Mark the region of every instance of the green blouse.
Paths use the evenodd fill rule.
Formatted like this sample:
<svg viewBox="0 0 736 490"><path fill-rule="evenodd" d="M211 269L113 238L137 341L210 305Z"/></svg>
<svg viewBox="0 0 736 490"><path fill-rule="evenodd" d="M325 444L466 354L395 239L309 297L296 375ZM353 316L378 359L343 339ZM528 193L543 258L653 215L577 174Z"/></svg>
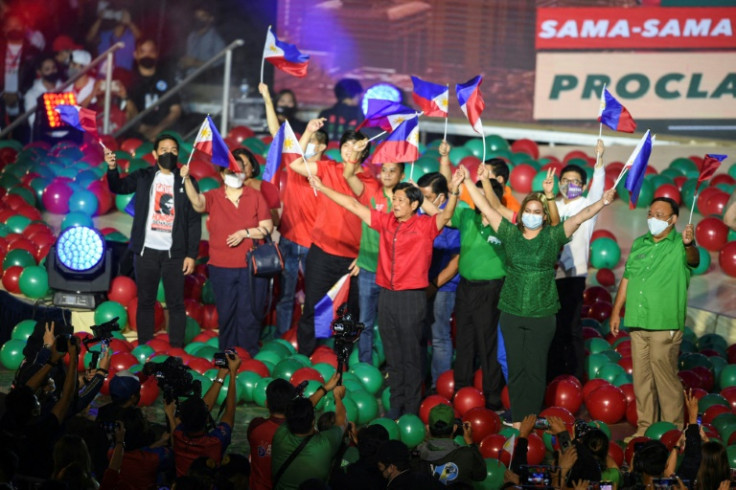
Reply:
<svg viewBox="0 0 736 490"><path fill-rule="evenodd" d="M518 227L504 219L499 226L497 233L504 246L506 254L505 262L507 275L501 293L498 307L501 311L518 316L533 317L543 317L556 314L560 307L555 281L555 266L562 246L570 240L565 234L562 222L555 226L544 226L538 235L532 239L526 239Z"/></svg>

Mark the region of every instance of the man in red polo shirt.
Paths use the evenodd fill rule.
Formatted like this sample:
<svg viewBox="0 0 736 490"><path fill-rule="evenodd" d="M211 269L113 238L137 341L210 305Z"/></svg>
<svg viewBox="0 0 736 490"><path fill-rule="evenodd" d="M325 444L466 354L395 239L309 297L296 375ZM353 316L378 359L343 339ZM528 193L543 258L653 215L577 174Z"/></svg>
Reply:
<svg viewBox="0 0 736 490"><path fill-rule="evenodd" d="M314 307L340 278L349 271L357 271L355 264L359 249L361 234L361 223L358 217L326 198L320 196L318 200L317 214L312 230L312 243L306 258L305 283L305 301L297 332L299 354L311 355L316 345L314 334ZM319 177L328 186L346 194L353 194L343 174L345 169L344 164L328 160L305 163L302 158L290 164L292 170L305 177L312 175ZM339 142L342 160L350 165L360 162L368 155L370 145L366 145L360 152L353 151L353 143L368 140L362 133L354 131L346 131ZM314 119L309 122L300 142L304 149L314 133L321 129L325 119ZM358 282L352 278L348 302L348 310L357 316L358 312ZM374 179L364 171L357 171L357 177L369 181Z"/></svg>
<svg viewBox="0 0 736 490"><path fill-rule="evenodd" d="M396 419L403 413L418 413L421 399L422 374L420 356L420 343L427 301L425 290L429 284L428 280L434 240L450 220L455 209L463 174L459 171L453 177L450 187L450 196L446 207L434 217L416 214L423 201L423 195L418 188L408 183L400 183L393 189L393 213L387 214L367 207L348 195L342 194L323 184L318 177L312 178L312 186L337 204L360 218L380 235L378 264L375 282L381 287L378 308L379 330L384 343L390 392L390 409L385 416Z"/></svg>

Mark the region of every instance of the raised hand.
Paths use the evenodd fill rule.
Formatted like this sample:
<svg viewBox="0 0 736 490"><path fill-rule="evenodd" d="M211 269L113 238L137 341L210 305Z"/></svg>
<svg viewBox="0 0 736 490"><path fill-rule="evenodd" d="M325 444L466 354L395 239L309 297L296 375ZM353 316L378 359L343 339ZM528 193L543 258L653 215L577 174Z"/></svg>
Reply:
<svg viewBox="0 0 736 490"><path fill-rule="evenodd" d="M54 322L48 323L48 321L45 325L45 329L43 337L43 342L44 346L50 346L55 343L54 326Z"/></svg>
<svg viewBox="0 0 736 490"><path fill-rule="evenodd" d="M179 171L182 179L187 179L185 178L189 177L190 171L189 165L185 164L186 165L182 165Z"/></svg>
<svg viewBox="0 0 736 490"><path fill-rule="evenodd" d="M694 239L694 225L692 224L688 224L683 231L682 236L683 244L688 245L692 243Z"/></svg>
<svg viewBox="0 0 736 490"><path fill-rule="evenodd" d="M270 92L267 84L263 83L259 83L258 88L259 93L261 94L264 99L270 99Z"/></svg>
<svg viewBox="0 0 736 490"><path fill-rule="evenodd" d="M446 141L443 140L439 146L438 149L439 154L443 157L448 156L451 149L451 145Z"/></svg>
<svg viewBox="0 0 736 490"><path fill-rule="evenodd" d="M114 169L116 166L116 157L114 153L108 149L108 150L105 151L104 159L108 166L108 169Z"/></svg>
<svg viewBox="0 0 736 490"><path fill-rule="evenodd" d="M322 183L320 178L313 174L311 178L309 178L309 182L312 188L320 193L324 187L323 183Z"/></svg>
<svg viewBox="0 0 736 490"><path fill-rule="evenodd" d="M604 206L607 206L611 204L615 198L616 192L615 186L611 188L604 192L603 197L603 202Z"/></svg>
<svg viewBox="0 0 736 490"><path fill-rule="evenodd" d="M554 168L549 168L546 176L544 180L542 185L545 196L549 199L554 197ZM483 166L485 165L480 165Z"/></svg>
<svg viewBox="0 0 736 490"><path fill-rule="evenodd" d="M537 418L537 414L529 414L521 421L519 429L519 436L527 439L532 432L534 428Z"/></svg>
<svg viewBox="0 0 736 490"><path fill-rule="evenodd" d="M309 121L307 125L307 130L311 132L315 132L323 127L326 120L326 118L317 118Z"/></svg>
<svg viewBox="0 0 736 490"><path fill-rule="evenodd" d="M454 193L458 192L460 186L465 179L465 174L461 169L457 169L453 175L452 180L450 186L450 191Z"/></svg>

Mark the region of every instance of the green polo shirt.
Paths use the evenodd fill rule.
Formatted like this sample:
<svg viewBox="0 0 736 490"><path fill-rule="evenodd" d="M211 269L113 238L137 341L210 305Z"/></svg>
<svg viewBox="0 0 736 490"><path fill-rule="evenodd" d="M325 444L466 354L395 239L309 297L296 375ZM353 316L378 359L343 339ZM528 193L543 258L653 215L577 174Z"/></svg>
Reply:
<svg viewBox="0 0 736 490"><path fill-rule="evenodd" d="M462 278L473 281L491 280L503 278L506 274L504 265L505 257L505 252L501 241L491 227L482 223L482 216L471 209L457 207L452 218L452 225L460 231L460 245L459 272Z"/></svg>
<svg viewBox="0 0 736 490"><path fill-rule="evenodd" d="M359 253L357 259L357 266L363 269L375 273L377 269L379 246L379 233L362 221L362 229ZM392 203L381 186L372 186L365 183L363 194L359 197L359 201L363 204L371 208L388 213L392 211Z"/></svg>
<svg viewBox="0 0 736 490"><path fill-rule="evenodd" d="M681 234L673 228L667 236L656 243L650 232L635 239L625 266L624 277L628 280L624 326L653 330L684 330L687 305L687 291L692 271L687 264L687 257Z"/></svg>
<svg viewBox="0 0 736 490"><path fill-rule="evenodd" d="M291 463L284 472L276 488L284 490L289 489L297 490L304 480L315 478L325 482L329 478L332 462L342 443L344 432L342 427L333 427L328 430L316 433ZM292 434L288 429L287 425L283 424L276 431L273 438L271 449L271 465L272 477L276 474L292 452L301 444L303 437Z"/></svg>
<svg viewBox="0 0 736 490"><path fill-rule="evenodd" d="M544 226L538 235L532 239L526 239L517 226L503 218L496 235L502 240L506 253L506 269L507 275L501 293L498 307L501 311L518 316L531 317L543 317L553 315L559 310L560 305L555 280L555 265L562 246L570 240L565 234L562 222L555 226Z"/></svg>

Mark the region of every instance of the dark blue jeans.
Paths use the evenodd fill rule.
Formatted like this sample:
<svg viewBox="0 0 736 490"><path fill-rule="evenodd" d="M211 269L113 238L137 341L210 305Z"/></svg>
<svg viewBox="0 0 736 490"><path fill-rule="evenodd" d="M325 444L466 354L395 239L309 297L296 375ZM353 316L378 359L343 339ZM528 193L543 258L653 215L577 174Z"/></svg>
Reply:
<svg viewBox="0 0 736 490"><path fill-rule="evenodd" d="M359 303L360 313L359 322L364 324L364 329L358 342L359 356L359 361L372 364L373 342L373 328L377 314L379 293L381 288L376 283L376 273L360 268L360 272L358 276L359 294Z"/></svg>
<svg viewBox="0 0 736 490"><path fill-rule="evenodd" d="M305 261L308 248L300 245L282 236L279 242L279 248L281 252L284 263L284 269L280 276L280 296L276 308L276 329L278 337L282 335L291 328L294 306L295 292L298 278L299 268L305 269Z"/></svg>
<svg viewBox="0 0 736 490"><path fill-rule="evenodd" d="M266 291L268 280L263 278L255 277L251 278L250 269L244 267L236 268L226 268L208 265L209 277L215 299L216 308L218 313L219 339L219 346L220 350L239 346L248 351L252 357L260 350L258 345L264 312Z"/></svg>

